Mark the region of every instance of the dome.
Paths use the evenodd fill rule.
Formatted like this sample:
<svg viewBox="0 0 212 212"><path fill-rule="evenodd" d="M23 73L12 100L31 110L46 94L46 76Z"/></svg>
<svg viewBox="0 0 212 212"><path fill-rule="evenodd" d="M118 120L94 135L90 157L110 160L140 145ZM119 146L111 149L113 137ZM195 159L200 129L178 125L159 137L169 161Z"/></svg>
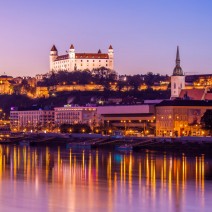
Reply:
<svg viewBox="0 0 212 212"><path fill-rule="evenodd" d="M173 76L183 76L183 71L181 67L177 65L174 69L173 72Z"/></svg>

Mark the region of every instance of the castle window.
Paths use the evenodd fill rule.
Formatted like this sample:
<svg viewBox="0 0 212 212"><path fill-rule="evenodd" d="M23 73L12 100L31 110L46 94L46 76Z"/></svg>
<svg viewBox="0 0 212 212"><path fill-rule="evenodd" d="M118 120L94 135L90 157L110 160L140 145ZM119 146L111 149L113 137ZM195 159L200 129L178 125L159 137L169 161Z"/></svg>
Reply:
<svg viewBox="0 0 212 212"><path fill-rule="evenodd" d="M174 89L176 89L176 83L174 83Z"/></svg>
<svg viewBox="0 0 212 212"><path fill-rule="evenodd" d="M89 60L86 61L89 62Z"/></svg>

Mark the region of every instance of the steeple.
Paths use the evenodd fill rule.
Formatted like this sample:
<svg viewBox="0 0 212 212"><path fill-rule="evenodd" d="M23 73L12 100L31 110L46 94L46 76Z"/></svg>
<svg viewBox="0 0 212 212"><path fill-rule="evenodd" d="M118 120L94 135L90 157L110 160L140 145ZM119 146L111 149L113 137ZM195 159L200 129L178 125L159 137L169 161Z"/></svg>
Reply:
<svg viewBox="0 0 212 212"><path fill-rule="evenodd" d="M74 49L74 45L72 44L71 43L70 49Z"/></svg>
<svg viewBox="0 0 212 212"><path fill-rule="evenodd" d="M57 51L57 49L55 45L53 45L53 48L52 46L51 51Z"/></svg>
<svg viewBox="0 0 212 212"><path fill-rule="evenodd" d="M180 64L180 59L179 46L177 46L176 61L176 65L173 71L173 76L183 76L183 72L181 67Z"/></svg>
<svg viewBox="0 0 212 212"><path fill-rule="evenodd" d="M176 65L179 65L180 67L180 57L179 50L179 46L177 46L177 50L176 59Z"/></svg>

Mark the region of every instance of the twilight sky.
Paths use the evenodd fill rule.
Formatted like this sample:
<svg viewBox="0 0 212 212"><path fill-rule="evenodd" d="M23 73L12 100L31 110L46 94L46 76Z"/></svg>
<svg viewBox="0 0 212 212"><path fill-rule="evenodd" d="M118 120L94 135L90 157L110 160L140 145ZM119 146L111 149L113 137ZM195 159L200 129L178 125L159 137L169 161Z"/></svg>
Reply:
<svg viewBox="0 0 212 212"><path fill-rule="evenodd" d="M33 76L37 73L46 73L49 68L49 51L53 44L55 44L60 54L64 54L69 48L70 44L74 44L76 52L96 52L99 48L103 51L107 51L109 44L113 45L115 53L115 69L120 74L143 74L149 72L165 74L171 74L175 64L176 46L180 45L181 65L185 72L208 73L212 73L212 0L0 0L0 74L4 73L15 76Z"/></svg>

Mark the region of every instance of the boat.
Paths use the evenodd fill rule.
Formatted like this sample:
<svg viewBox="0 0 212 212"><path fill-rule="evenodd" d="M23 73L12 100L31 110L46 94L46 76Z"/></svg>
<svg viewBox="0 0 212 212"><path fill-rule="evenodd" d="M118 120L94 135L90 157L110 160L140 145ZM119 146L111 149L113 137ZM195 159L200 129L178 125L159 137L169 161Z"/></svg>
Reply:
<svg viewBox="0 0 212 212"><path fill-rule="evenodd" d="M71 143L67 144L67 148L82 149L91 149L91 144L85 143L86 142L82 143Z"/></svg>
<svg viewBox="0 0 212 212"><path fill-rule="evenodd" d="M22 146L30 146L30 141L26 140L23 140L19 142L19 145Z"/></svg>
<svg viewBox="0 0 212 212"><path fill-rule="evenodd" d="M126 144L124 145L118 146L117 145L115 149L118 150L125 151L129 151L133 150L133 149L132 145Z"/></svg>

